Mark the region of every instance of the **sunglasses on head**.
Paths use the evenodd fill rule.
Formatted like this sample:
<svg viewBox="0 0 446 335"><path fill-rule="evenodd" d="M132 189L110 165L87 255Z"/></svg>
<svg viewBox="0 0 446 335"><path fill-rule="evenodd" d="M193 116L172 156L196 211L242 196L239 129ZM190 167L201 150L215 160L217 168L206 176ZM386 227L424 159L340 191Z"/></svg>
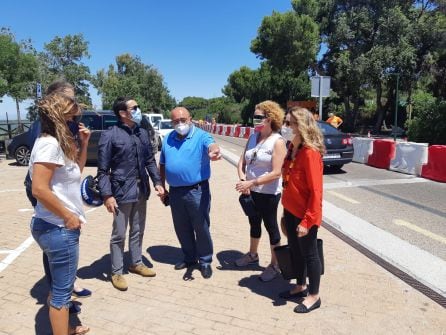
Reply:
<svg viewBox="0 0 446 335"><path fill-rule="evenodd" d="M262 120L268 118L264 115L254 115L253 118L255 120Z"/></svg>

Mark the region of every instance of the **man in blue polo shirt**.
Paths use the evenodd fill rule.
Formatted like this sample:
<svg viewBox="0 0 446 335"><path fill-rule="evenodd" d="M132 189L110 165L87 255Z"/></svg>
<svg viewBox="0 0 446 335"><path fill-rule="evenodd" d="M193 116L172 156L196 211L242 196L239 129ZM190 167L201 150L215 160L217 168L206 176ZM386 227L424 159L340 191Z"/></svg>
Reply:
<svg viewBox="0 0 446 335"><path fill-rule="evenodd" d="M175 130L165 137L162 146L160 161L160 176L164 187L166 180L169 185L169 200L175 230L185 258L175 266L176 271L194 266L199 262L202 275L206 279L212 277L212 270L211 266L213 251L213 245L209 229L210 221L210 193L208 180L210 176L210 162L221 158L220 149L210 134L196 127L192 124L189 111L183 107L176 107L171 112L171 119ZM167 193L161 198L164 200Z"/></svg>

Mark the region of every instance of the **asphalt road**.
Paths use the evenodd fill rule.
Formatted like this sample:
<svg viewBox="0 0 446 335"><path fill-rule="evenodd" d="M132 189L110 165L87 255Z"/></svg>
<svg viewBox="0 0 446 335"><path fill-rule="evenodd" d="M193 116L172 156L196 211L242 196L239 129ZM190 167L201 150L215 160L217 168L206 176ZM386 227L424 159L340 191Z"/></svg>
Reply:
<svg viewBox="0 0 446 335"><path fill-rule="evenodd" d="M324 200L328 201L338 207L356 216L437 257L446 260L446 184L396 172L374 168L363 164L351 163L344 166L340 172L328 170L324 172ZM238 156L242 153L246 140L237 138L214 135L216 140L222 148Z"/></svg>

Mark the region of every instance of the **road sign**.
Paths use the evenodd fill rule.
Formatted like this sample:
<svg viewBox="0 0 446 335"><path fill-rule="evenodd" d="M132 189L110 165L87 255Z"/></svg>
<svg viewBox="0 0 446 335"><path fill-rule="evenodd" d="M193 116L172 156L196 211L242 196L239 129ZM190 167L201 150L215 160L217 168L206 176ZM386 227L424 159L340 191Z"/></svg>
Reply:
<svg viewBox="0 0 446 335"><path fill-rule="evenodd" d="M42 97L42 90L41 83L37 83L36 86L36 93L37 99L41 99Z"/></svg>
<svg viewBox="0 0 446 335"><path fill-rule="evenodd" d="M319 119L322 120L322 98L324 97L328 97L330 94L330 85L331 77L327 76L314 76L316 77L311 77L311 96L314 97L318 97L319 99Z"/></svg>
<svg viewBox="0 0 446 335"><path fill-rule="evenodd" d="M310 78L311 80L311 96L314 97L328 97L330 94L330 89L331 77L329 76L316 76ZM322 91L322 94L318 93Z"/></svg>

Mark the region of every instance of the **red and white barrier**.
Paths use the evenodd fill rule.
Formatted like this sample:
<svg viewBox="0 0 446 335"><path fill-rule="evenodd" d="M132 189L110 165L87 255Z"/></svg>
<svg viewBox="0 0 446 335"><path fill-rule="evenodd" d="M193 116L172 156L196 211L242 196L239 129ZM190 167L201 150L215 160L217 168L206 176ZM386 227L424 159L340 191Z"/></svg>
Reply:
<svg viewBox="0 0 446 335"><path fill-rule="evenodd" d="M372 153L368 158L367 164L375 167L385 169L389 169L391 160L395 157L395 142L392 140L373 140L373 149Z"/></svg>
<svg viewBox="0 0 446 335"><path fill-rule="evenodd" d="M354 139L353 137L353 142L354 150L353 161L365 164L368 160L369 155L371 155L373 150L373 139L369 138L367 138L355 137Z"/></svg>
<svg viewBox="0 0 446 335"><path fill-rule="evenodd" d="M402 142L397 142L396 145L395 156L392 160L390 164L390 170L396 171L409 174L416 175L421 175L421 169L423 164L426 164L428 155L428 143Z"/></svg>
<svg viewBox="0 0 446 335"><path fill-rule="evenodd" d="M425 178L431 179L437 181L446 182L446 145L431 145L428 150L428 159L427 164L422 166L421 176Z"/></svg>

